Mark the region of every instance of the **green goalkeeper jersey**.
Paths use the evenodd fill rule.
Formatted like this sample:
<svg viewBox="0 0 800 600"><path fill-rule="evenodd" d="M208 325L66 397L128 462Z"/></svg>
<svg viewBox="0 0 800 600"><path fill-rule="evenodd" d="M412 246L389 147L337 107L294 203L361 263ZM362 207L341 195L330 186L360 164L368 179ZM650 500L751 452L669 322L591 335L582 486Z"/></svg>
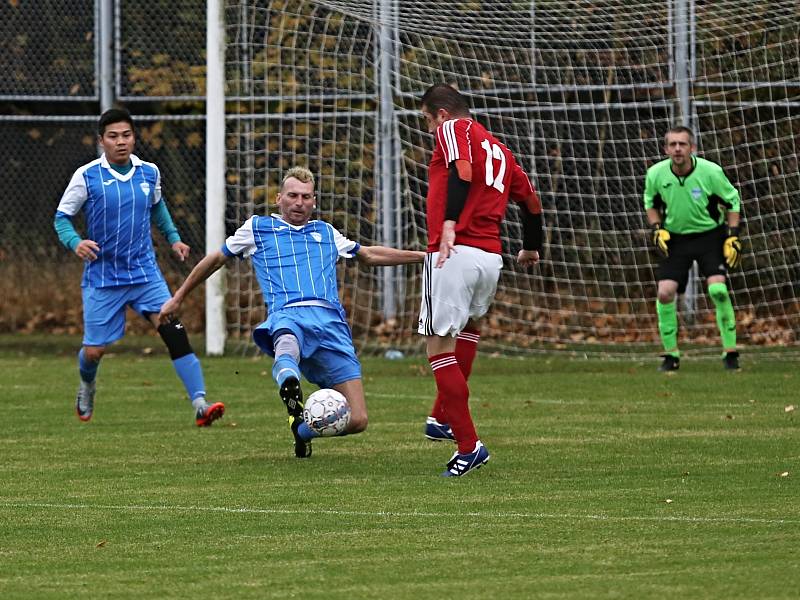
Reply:
<svg viewBox="0 0 800 600"><path fill-rule="evenodd" d="M727 211L740 212L740 194L727 178L720 166L715 163L692 155L693 169L684 177L677 176L671 169L671 159L662 160L647 170L644 195L644 209L655 208L663 213L663 227L670 232L679 234L698 233L711 230L725 223L725 215Z"/></svg>

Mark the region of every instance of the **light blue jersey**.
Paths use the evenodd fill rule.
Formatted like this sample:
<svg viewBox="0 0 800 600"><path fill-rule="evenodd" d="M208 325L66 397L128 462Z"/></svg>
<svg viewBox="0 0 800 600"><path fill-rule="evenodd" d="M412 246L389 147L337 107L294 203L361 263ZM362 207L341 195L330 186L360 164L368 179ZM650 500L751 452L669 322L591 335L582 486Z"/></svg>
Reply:
<svg viewBox="0 0 800 600"><path fill-rule="evenodd" d="M100 248L97 260L85 263L82 287L98 288L159 282L164 280L157 265L152 243L151 226L151 208L161 200L161 182L159 169L155 164L143 161L131 154L132 169L123 175L111 168L104 154L99 158L79 168L73 176L58 206L58 213L73 217L83 209L86 226L86 238L96 241Z"/></svg>
<svg viewBox="0 0 800 600"><path fill-rule="evenodd" d="M294 226L285 221L278 215L250 217L225 243L222 250L228 256L250 257L269 313L300 303L333 307L344 317L344 311L339 299L336 275L336 263L339 257L352 258L360 248L359 244L346 238L331 225L314 219L303 226Z"/></svg>

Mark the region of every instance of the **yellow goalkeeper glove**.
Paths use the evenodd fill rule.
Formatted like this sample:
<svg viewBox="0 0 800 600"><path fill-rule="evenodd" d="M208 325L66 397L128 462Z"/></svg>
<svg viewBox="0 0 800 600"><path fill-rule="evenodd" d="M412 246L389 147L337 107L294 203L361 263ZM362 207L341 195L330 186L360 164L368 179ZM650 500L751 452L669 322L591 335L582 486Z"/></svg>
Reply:
<svg viewBox="0 0 800 600"><path fill-rule="evenodd" d="M738 236L738 228L728 228L728 236L725 240L723 246L723 253L727 266L732 269L738 267L741 263L742 255L741 257L742 246Z"/></svg>
<svg viewBox="0 0 800 600"><path fill-rule="evenodd" d="M671 237L669 232L661 227L661 223L653 223L653 229L652 240L657 249L665 256L668 256L668 243Z"/></svg>

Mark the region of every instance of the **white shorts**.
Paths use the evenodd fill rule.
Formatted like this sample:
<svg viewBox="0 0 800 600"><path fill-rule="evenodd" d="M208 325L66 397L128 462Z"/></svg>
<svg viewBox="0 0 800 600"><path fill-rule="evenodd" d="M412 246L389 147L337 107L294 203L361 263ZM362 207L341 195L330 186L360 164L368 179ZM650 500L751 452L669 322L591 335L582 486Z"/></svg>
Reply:
<svg viewBox="0 0 800 600"><path fill-rule="evenodd" d="M422 297L418 328L418 332L424 335L455 336L463 330L470 318L479 318L487 312L494 298L502 265L502 257L498 254L488 252L470 246L456 245L454 250L441 268L434 268L440 252L427 253L424 265Z"/></svg>

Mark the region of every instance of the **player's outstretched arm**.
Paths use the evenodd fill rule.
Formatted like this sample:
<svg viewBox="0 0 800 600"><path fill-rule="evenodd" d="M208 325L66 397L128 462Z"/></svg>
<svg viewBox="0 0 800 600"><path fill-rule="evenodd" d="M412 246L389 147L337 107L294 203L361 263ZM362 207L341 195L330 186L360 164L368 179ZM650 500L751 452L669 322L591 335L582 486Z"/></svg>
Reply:
<svg viewBox="0 0 800 600"><path fill-rule="evenodd" d="M425 257L425 252L408 250L404 250L381 246L361 246L356 255L357 259L362 263L371 266L392 266L405 264L422 263Z"/></svg>
<svg viewBox="0 0 800 600"><path fill-rule="evenodd" d="M158 318L160 323L164 324L169 322L179 316L182 303L186 296L226 263L229 257L220 251L205 256L194 268L181 286L175 292L172 298L165 303L162 307Z"/></svg>

